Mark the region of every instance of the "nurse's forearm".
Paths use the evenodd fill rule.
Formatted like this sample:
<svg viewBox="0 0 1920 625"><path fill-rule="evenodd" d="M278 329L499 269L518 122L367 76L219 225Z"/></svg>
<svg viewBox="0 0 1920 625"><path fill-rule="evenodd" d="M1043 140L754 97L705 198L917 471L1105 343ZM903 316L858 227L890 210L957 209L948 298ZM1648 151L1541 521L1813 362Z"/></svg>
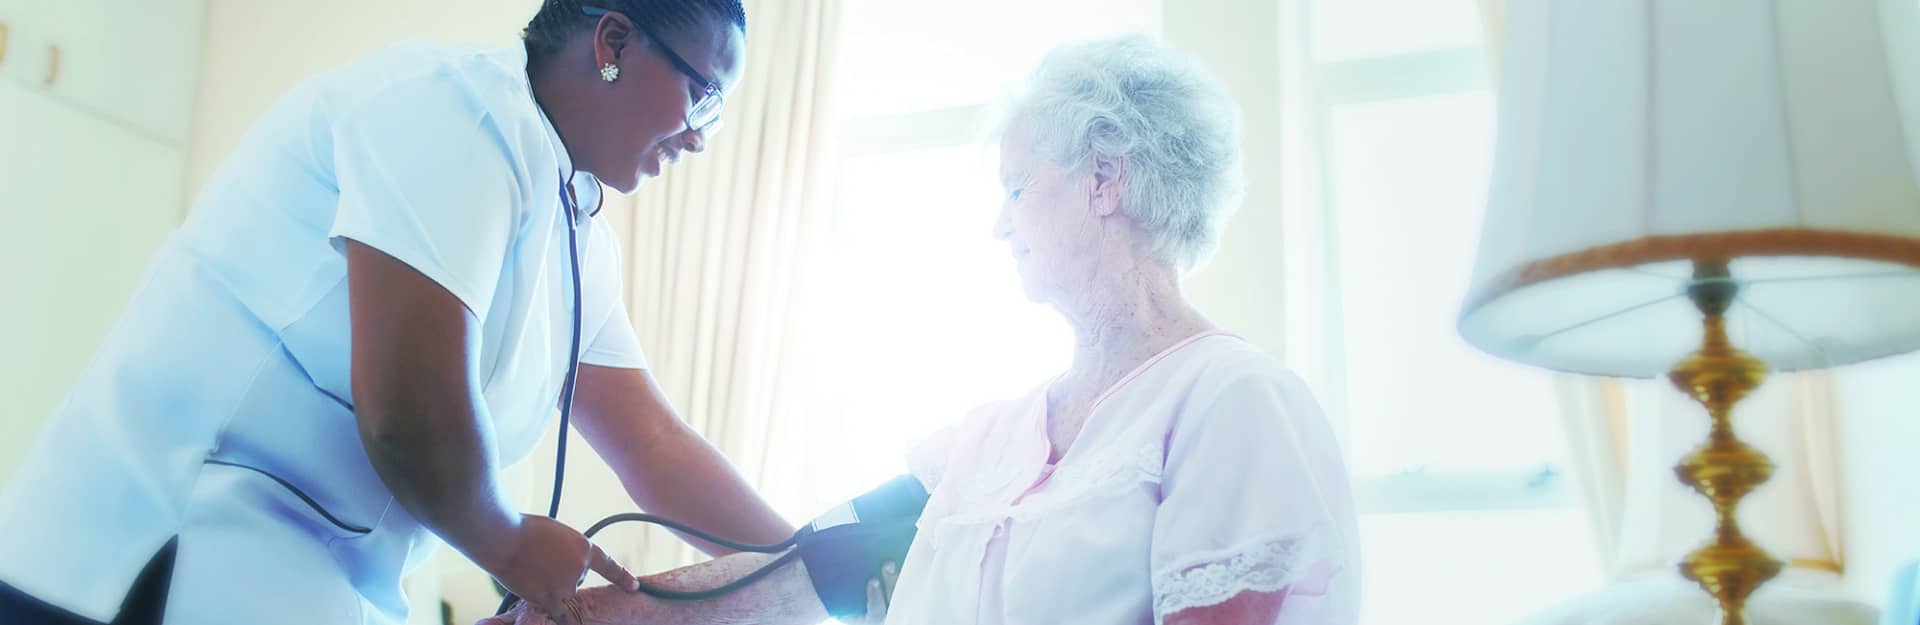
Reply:
<svg viewBox="0 0 1920 625"><path fill-rule="evenodd" d="M684 522L733 541L771 543L787 539L795 529L771 509L749 486L715 447L701 437L680 418L649 373L643 370L582 365L580 372L580 387L575 399L575 424L579 431L616 473L629 496L642 510ZM731 552L710 543L689 540L708 554L719 555Z"/></svg>
<svg viewBox="0 0 1920 625"><path fill-rule="evenodd" d="M682 426L666 430L649 444L650 453L639 454L638 469L626 484L629 494L642 509L683 522L723 538L751 543L776 543L791 536L795 529L763 500L715 447L689 428ZM726 555L733 550L689 538L689 542L711 555Z"/></svg>
<svg viewBox="0 0 1920 625"><path fill-rule="evenodd" d="M369 419L362 419L361 440L377 473L401 506L456 549L484 566L510 558L508 540L521 519L497 481L497 466L491 452L491 427L480 415L461 420L458 416L421 414L380 419L384 426L366 428Z"/></svg>

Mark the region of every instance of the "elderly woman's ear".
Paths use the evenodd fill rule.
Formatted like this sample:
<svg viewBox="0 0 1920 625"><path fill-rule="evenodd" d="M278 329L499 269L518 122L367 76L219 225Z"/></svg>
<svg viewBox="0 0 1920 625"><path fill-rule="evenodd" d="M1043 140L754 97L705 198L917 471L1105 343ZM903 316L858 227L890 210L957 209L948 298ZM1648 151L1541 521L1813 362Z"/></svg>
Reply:
<svg viewBox="0 0 1920 625"><path fill-rule="evenodd" d="M1127 164L1124 156L1096 156L1092 163L1093 186L1091 195L1096 216L1105 217L1120 212L1127 175Z"/></svg>

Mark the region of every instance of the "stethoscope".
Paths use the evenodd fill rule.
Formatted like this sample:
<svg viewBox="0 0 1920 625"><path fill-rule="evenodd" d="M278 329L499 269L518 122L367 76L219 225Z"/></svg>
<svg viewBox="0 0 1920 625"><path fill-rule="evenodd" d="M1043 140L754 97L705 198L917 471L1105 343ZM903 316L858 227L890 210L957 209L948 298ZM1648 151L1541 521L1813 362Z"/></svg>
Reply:
<svg viewBox="0 0 1920 625"><path fill-rule="evenodd" d="M561 171L559 196L568 231L569 273L572 290L571 323L569 359L561 392L559 429L552 493L547 516L557 519L564 483L565 461L570 430L570 417L577 380L582 324L582 281L578 247L578 206L572 190L571 176ZM779 543L757 544L727 540L670 519L642 513L623 513L601 519L582 534L589 539L610 525L631 521L660 525L714 544L743 552L774 553L786 552L782 556L741 578L719 587L701 591L683 591L658 587L642 582L637 583L640 591L659 598L673 600L697 600L718 597L752 584L798 557L800 551L791 549L799 538L799 534ZM495 613L502 614L513 607L519 598L508 591Z"/></svg>
<svg viewBox="0 0 1920 625"><path fill-rule="evenodd" d="M547 517L557 518L563 488L565 460L570 429L570 416L577 380L581 342L582 310L582 282L578 248L578 206L572 189L572 176L562 173L559 178L560 184L559 195L568 230L569 273L571 284L571 335L569 349L569 359L561 392L559 430L553 488Z"/></svg>

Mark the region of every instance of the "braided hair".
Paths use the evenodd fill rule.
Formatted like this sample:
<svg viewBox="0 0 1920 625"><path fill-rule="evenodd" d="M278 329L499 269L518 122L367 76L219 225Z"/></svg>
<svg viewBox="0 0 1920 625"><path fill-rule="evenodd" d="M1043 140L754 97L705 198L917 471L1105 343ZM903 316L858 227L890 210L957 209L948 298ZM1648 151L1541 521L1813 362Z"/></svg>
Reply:
<svg viewBox="0 0 1920 625"><path fill-rule="evenodd" d="M656 33L664 33L694 26L706 19L723 19L745 35L746 17L740 0L544 0L540 9L528 24L522 34L530 53L536 56L545 56L559 51L572 36L592 28L598 19L584 13L584 8L595 7L621 12L636 23Z"/></svg>

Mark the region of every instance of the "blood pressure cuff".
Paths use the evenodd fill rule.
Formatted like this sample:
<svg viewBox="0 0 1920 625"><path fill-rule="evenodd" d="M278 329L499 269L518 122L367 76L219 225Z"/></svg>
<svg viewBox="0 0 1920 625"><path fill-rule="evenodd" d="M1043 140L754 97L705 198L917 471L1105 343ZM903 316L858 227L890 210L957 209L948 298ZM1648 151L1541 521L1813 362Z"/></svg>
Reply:
<svg viewBox="0 0 1920 625"><path fill-rule="evenodd" d="M867 582L879 576L883 563L902 564L917 531L917 522L930 495L917 479L909 475L895 478L878 488L830 510L799 531L795 543L817 595L832 617L843 619L865 616L867 602Z"/></svg>

